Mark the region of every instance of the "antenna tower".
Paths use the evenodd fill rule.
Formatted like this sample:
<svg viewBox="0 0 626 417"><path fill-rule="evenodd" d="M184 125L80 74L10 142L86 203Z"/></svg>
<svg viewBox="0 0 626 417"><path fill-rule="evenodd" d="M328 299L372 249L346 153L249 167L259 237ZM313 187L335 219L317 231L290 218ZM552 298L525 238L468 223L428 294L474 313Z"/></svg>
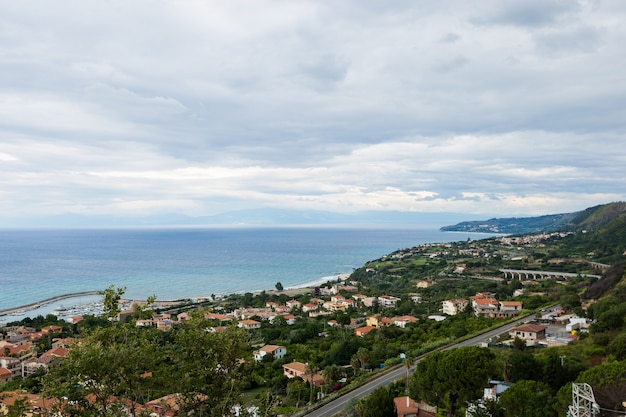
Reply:
<svg viewBox="0 0 626 417"><path fill-rule="evenodd" d="M569 407L567 417L592 417L598 414L600 410L598 405L595 400L594 394L591 386L586 383L572 383L572 403Z"/></svg>

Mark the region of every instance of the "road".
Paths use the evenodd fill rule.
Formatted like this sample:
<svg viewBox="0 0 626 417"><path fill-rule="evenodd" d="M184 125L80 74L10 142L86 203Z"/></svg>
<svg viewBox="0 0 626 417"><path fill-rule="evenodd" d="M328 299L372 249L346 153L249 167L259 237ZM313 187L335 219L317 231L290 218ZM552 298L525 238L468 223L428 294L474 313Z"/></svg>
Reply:
<svg viewBox="0 0 626 417"><path fill-rule="evenodd" d="M354 401L366 396L379 387L386 386L395 381L407 377L407 371L405 367L401 367L391 371L336 399L321 407L306 414L309 417L322 417L333 416L349 406ZM477 336L447 347L443 350L446 350L458 347L473 346L479 345L488 339L507 331L516 326L521 322L528 322L536 319L535 315L531 315L513 323L502 326ZM415 365L408 370L411 374L415 369Z"/></svg>

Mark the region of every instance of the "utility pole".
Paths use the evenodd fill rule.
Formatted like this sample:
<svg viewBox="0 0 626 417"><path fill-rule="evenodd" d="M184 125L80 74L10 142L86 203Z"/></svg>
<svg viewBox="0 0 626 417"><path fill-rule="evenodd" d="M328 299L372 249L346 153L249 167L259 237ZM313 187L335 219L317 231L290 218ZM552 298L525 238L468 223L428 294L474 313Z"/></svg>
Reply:
<svg viewBox="0 0 626 417"><path fill-rule="evenodd" d="M572 383L572 403L568 409L567 417L591 417L599 414L600 409L597 403L596 403L592 387L586 383Z"/></svg>

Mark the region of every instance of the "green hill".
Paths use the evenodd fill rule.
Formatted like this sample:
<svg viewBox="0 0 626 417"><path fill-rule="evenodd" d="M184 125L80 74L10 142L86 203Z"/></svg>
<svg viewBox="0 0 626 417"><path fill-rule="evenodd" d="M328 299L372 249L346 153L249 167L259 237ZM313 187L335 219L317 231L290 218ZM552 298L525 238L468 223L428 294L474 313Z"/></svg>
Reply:
<svg viewBox="0 0 626 417"><path fill-rule="evenodd" d="M626 202L614 202L589 208L578 212L547 215L532 217L494 218L487 220L462 222L455 225L441 227L441 231L468 232L514 234L528 234L544 232L585 230L593 231L626 214Z"/></svg>

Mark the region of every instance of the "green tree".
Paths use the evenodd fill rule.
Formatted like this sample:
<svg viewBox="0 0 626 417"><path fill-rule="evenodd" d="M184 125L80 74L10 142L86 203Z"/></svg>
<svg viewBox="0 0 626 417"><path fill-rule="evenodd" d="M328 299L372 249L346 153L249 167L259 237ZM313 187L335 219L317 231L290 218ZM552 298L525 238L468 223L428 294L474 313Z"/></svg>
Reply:
<svg viewBox="0 0 626 417"><path fill-rule="evenodd" d="M588 370L581 373L575 381L580 383L584 382L591 385L593 389L595 398L599 405L604 408L616 410L620 410L621 404L624 399L624 394L626 391L626 361L611 362L596 366Z"/></svg>
<svg viewBox="0 0 626 417"><path fill-rule="evenodd" d="M292 399L296 401L296 408L299 407L301 400L307 396L309 389L304 381L300 379L296 378L288 382L286 392L288 396Z"/></svg>
<svg viewBox="0 0 626 417"><path fill-rule="evenodd" d="M374 390L371 394L357 402L354 409L359 417L395 417L396 415L393 398L388 389L384 387L381 387Z"/></svg>
<svg viewBox="0 0 626 417"><path fill-rule="evenodd" d="M310 392L309 403L312 404L315 402L315 383L314 378L317 373L319 369L317 365L313 364L307 364L306 367L305 372L305 376L307 377L310 387Z"/></svg>
<svg viewBox="0 0 626 417"><path fill-rule="evenodd" d="M342 369L337 365L331 365L324 368L322 372L322 375L324 378L325 383L331 386L342 378Z"/></svg>
<svg viewBox="0 0 626 417"><path fill-rule="evenodd" d="M145 304L143 305L137 303L134 305L133 318L137 320L143 319L145 320L150 319L154 316L154 311L152 308L156 301L156 295L152 295L147 298Z"/></svg>
<svg viewBox="0 0 626 417"><path fill-rule="evenodd" d="M499 404L504 410L504 417L517 417L521 416L528 417L556 417L556 412L552 407L552 397L550 387L541 381L523 380L519 381L502 393L499 400Z"/></svg>
<svg viewBox="0 0 626 417"><path fill-rule="evenodd" d="M357 351L355 355L360 364L361 373L365 370L365 367L368 362L370 358L370 353L368 349L363 347L362 347L357 350Z"/></svg>
<svg viewBox="0 0 626 417"><path fill-rule="evenodd" d="M178 326L173 332L173 343L169 354L172 362L171 374L172 378L176 382L177 390L181 394L180 405L181 412L188 413L192 411L195 416L222 416L228 414L233 406L239 402L242 384L247 374L245 363L241 359L249 352L248 333L243 329L233 327L221 332L212 333L207 331L208 324L206 320L199 318L194 318L182 326Z"/></svg>
<svg viewBox="0 0 626 417"><path fill-rule="evenodd" d="M446 407L448 416L453 417L462 405L469 401L480 398L483 389L494 372L495 356L487 348L471 347L463 347L445 351L437 352L428 356L417 364L416 370L411 378L409 390L411 398L422 399L441 408Z"/></svg>
<svg viewBox="0 0 626 417"><path fill-rule="evenodd" d="M112 283L107 289L103 291L103 299L102 301L103 305L104 317L109 320L115 320L120 312L119 303L122 296L126 291L126 287L118 288L116 289Z"/></svg>
<svg viewBox="0 0 626 417"><path fill-rule="evenodd" d="M607 346L607 352L613 355L615 359L620 361L622 360L626 360L626 332L622 332L612 339Z"/></svg>
<svg viewBox="0 0 626 417"><path fill-rule="evenodd" d="M531 353L526 350L520 351L522 350L515 349L510 354L508 360L509 366L508 373L510 381L515 382L521 380L540 380L543 374L542 373L540 364Z"/></svg>
<svg viewBox="0 0 626 417"><path fill-rule="evenodd" d="M280 281L275 284L275 287L278 292L279 291L283 291L284 287L283 289L283 285Z"/></svg>
<svg viewBox="0 0 626 417"><path fill-rule="evenodd" d="M80 343L73 346L59 368L53 368L44 379L44 394L59 399L59 406L65 414L81 416L108 416L122 406L120 398L130 399L130 407L133 412L137 403L144 403L146 399L145 395L151 381L143 376L147 373L154 371L158 360L157 354L159 350L154 342L147 339L145 330L127 326L116 326L100 329ZM87 401L91 397L94 401Z"/></svg>

